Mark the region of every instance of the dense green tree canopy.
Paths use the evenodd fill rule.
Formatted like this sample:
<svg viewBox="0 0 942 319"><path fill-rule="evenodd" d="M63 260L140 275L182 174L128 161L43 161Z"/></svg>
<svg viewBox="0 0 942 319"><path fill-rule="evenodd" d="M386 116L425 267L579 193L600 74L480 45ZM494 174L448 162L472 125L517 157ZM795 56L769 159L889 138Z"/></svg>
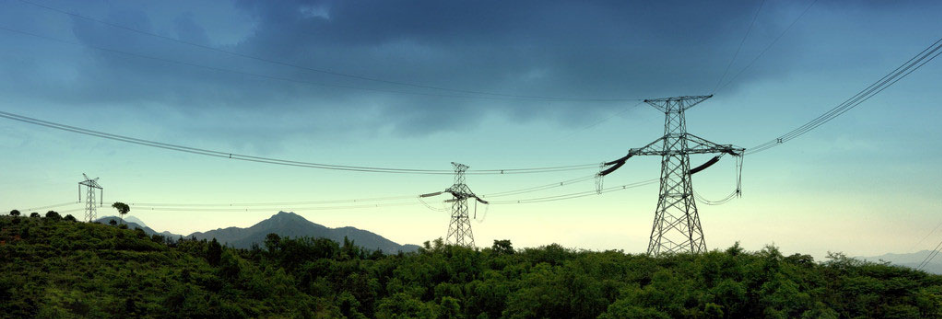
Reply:
<svg viewBox="0 0 942 319"><path fill-rule="evenodd" d="M509 240L497 240L491 248L477 249L444 245L440 239L427 243L418 253L383 253L362 249L349 240L339 243L319 238L292 238L270 235L263 244L247 250L228 248L214 241L172 238L93 223L77 223L49 218L23 219L1 216L0 229L0 317L21 318L201 318L605 318L942 318L942 276L884 264L861 262L836 253L821 263L806 255L783 256L774 246L750 253L737 246L697 255L674 255L655 258L616 251L578 251L555 245L515 250Z"/></svg>

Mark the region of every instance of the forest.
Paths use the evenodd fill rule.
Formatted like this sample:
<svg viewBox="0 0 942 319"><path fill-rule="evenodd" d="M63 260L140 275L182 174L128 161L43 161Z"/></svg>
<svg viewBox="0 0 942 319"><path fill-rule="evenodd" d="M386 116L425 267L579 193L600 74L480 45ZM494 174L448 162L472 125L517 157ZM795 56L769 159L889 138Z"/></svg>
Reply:
<svg viewBox="0 0 942 319"><path fill-rule="evenodd" d="M171 239L118 225L79 222L70 216L51 212L29 216L0 216L0 318L347 318L713 318L942 318L942 276L887 264L864 262L833 252L823 262L801 254L785 256L773 245L758 251L746 251L737 245L700 254L683 254L653 257L616 251L585 251L552 244L536 248L515 249L509 240L497 240L488 248L473 248L445 245L440 239L428 242L416 253L369 251L349 241L340 243L320 238L284 238L271 233L264 242L249 249L228 248L213 240Z"/></svg>

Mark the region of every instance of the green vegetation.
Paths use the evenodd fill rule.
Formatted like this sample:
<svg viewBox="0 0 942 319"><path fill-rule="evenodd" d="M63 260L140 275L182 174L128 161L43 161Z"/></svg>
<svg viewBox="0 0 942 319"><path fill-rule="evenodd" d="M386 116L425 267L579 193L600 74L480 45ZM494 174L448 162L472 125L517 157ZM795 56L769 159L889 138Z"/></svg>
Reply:
<svg viewBox="0 0 942 319"><path fill-rule="evenodd" d="M126 204L122 202L116 202L112 204L113 209L114 207L118 212L123 221L124 215L125 215L129 213L130 209L129 205Z"/></svg>
<svg viewBox="0 0 942 319"><path fill-rule="evenodd" d="M359 248L350 242L338 243L326 239L266 237L265 242L250 249L230 249L213 240L168 240L158 234L148 238L143 231L58 218L33 218L2 216L0 220L0 318L115 318L138 317L171 318L687 318L942 318L942 276L882 264L866 263L835 254L819 264L806 255L783 256L774 246L757 252L745 252L738 246L698 255L679 255L657 258L614 251L597 252L577 251L554 245L533 249L514 249L510 240L495 241L493 247L477 250L428 242L416 253L387 255Z"/></svg>

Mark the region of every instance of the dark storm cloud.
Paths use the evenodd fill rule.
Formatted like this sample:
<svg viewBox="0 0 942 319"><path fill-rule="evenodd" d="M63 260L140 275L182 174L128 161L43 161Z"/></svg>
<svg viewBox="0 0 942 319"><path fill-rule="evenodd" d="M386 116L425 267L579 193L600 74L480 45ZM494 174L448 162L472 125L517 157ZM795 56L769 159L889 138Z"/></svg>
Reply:
<svg viewBox="0 0 942 319"><path fill-rule="evenodd" d="M214 15L212 6L200 11L169 14L102 5L95 18L187 41L297 65L398 82L518 95L577 98L638 98L709 93L724 70L759 4L749 1L700 2L558 1L374 1L238 1L234 5L255 24L234 44L219 44L203 24L233 17ZM471 126L484 115L497 114L520 121L549 120L568 125L580 124L635 102L584 102L441 97L421 95L468 95L336 76L232 56L123 30L75 17L67 19L75 40L87 46L125 51L160 58L155 60L84 48L71 57L68 85L56 84L53 91L46 79L9 84L8 89L44 90L46 98L73 103L164 103L201 117L195 109L219 109L257 114L261 120L274 111L312 115L345 111L354 114L365 108L375 108L381 117L367 125L388 125L401 134L421 134ZM806 3L767 3L752 36L766 40L755 45L755 51L787 26ZM731 87L751 79L782 76L794 61L788 59L791 40L784 40L775 51L776 64L755 67ZM173 61L326 85L316 85L265 79L169 62ZM64 59L48 52L35 58ZM414 92L420 95L377 92L372 90ZM25 76L32 69L11 67ZM36 8L22 7L28 12L37 13ZM364 88L358 90L335 86Z"/></svg>

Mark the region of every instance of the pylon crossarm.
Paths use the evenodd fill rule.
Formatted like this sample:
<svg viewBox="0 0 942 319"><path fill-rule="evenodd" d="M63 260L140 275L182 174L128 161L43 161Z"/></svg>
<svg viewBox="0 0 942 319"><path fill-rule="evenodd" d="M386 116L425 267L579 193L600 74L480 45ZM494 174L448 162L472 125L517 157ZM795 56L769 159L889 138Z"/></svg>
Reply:
<svg viewBox="0 0 942 319"><path fill-rule="evenodd" d="M703 96L687 96L663 98L649 99L643 101L665 113L682 111L690 108L712 97L714 95L707 95Z"/></svg>
<svg viewBox="0 0 942 319"><path fill-rule="evenodd" d="M736 147L730 144L725 145L712 142L687 132L683 137L687 142L687 147L684 151L688 154L725 153L736 156L742 155L745 149L743 148Z"/></svg>
<svg viewBox="0 0 942 319"><path fill-rule="evenodd" d="M661 156L665 154L662 148L663 141L667 137L661 137L642 147L638 148L634 148L630 149L628 154L631 156L638 155L650 155Z"/></svg>

